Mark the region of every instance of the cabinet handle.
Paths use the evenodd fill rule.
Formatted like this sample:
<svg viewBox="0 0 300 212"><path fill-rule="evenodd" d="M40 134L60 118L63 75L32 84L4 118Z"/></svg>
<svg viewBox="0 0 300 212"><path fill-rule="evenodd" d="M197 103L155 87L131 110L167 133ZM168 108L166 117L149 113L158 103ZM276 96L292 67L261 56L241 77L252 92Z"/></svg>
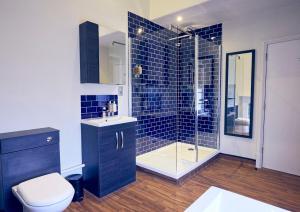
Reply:
<svg viewBox="0 0 300 212"><path fill-rule="evenodd" d="M123 131L121 131L121 140L122 144L121 142L121 147L123 150L124 144L124 140Z"/></svg>
<svg viewBox="0 0 300 212"><path fill-rule="evenodd" d="M46 140L47 142L48 143L52 142L53 138L54 137L49 136L49 138L48 136Z"/></svg>
<svg viewBox="0 0 300 212"><path fill-rule="evenodd" d="M116 132L116 147L117 151L119 147L118 144L119 143L118 140L119 140L118 137L118 132Z"/></svg>

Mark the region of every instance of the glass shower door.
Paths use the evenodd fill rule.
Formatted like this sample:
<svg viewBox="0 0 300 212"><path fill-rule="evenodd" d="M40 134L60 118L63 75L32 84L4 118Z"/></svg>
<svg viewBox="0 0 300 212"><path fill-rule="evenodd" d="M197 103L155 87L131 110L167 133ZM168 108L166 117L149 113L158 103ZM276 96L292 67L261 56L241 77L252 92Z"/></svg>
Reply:
<svg viewBox="0 0 300 212"><path fill-rule="evenodd" d="M197 46L198 44L197 69L198 73L197 82L196 81L197 87L196 93L197 95L197 102L196 107L197 113L196 120L197 118L196 139L196 143L200 150L198 153L198 161L205 161L215 154L218 150L219 136L219 127L220 105L220 59L221 55L220 48L221 50L219 41L210 38L204 37L199 36Z"/></svg>
<svg viewBox="0 0 300 212"><path fill-rule="evenodd" d="M198 147L195 140L196 136L197 121L196 116L196 101L197 97L196 92L196 87L197 77L195 74L197 71L197 64L195 60L197 53L196 48L197 38L194 36L180 39L180 45L178 48L178 112L177 130L178 132L177 153L177 169L178 175L181 175L187 173L194 167L197 160Z"/></svg>
<svg viewBox="0 0 300 212"><path fill-rule="evenodd" d="M205 162L217 154L219 138L219 125L220 103L220 47L219 42L196 35L192 40L188 38L181 40L181 46L179 50L178 88L179 114L178 122L179 122L178 132L177 155L177 170L179 174L187 172L197 165Z"/></svg>

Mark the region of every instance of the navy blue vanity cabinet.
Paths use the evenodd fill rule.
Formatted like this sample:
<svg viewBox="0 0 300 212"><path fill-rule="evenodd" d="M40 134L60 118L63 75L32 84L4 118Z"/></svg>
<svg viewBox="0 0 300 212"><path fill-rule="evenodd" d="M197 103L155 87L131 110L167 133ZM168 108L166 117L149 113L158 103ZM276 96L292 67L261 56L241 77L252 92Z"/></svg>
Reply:
<svg viewBox="0 0 300 212"><path fill-rule="evenodd" d="M52 128L42 128L38 129L6 133L0 133L0 178L0 211L22 211L22 207L18 200L14 196L11 189L14 186L24 181L43 175L55 172L60 173L60 164L59 141L59 131Z"/></svg>
<svg viewBox="0 0 300 212"><path fill-rule="evenodd" d="M79 26L80 48L80 79L81 83L100 83L99 72L99 40L98 25L94 23L88 21L83 23Z"/></svg>
<svg viewBox="0 0 300 212"><path fill-rule="evenodd" d="M83 124L81 125L82 133L82 144L83 162L86 166L83 170L84 182L85 188L97 196L102 197L136 180L136 122L127 123L104 127L99 127Z"/></svg>
<svg viewBox="0 0 300 212"><path fill-rule="evenodd" d="M118 130L114 129L101 129L100 136L99 141L98 139L99 145L99 181L100 179L99 188L99 196L103 196L112 192L119 188L120 178L121 173L119 169L119 163L120 145L119 134Z"/></svg>
<svg viewBox="0 0 300 212"><path fill-rule="evenodd" d="M121 130L120 135L121 142L123 139L123 141L120 145L119 156L118 161L120 168L120 174L121 172L120 179L120 187L124 186L131 182L135 181L136 177L136 141L135 143L136 135L136 131L135 127L129 127Z"/></svg>

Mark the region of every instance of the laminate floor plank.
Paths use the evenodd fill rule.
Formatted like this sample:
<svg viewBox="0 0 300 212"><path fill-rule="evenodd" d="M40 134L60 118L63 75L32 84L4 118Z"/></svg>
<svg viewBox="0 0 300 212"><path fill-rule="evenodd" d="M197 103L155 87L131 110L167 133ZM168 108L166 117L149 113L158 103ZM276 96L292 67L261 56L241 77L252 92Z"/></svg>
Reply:
<svg viewBox="0 0 300 212"><path fill-rule="evenodd" d="M293 211L300 211L300 177L266 169L256 170L254 161L225 155L224 155L220 155L206 166L202 168L179 184L176 184L170 181L154 175L140 171L137 172L137 181L103 198L98 198L85 190L85 197L83 201L79 203L72 203L66 210L66 212L122 211L126 212L128 211L147 212L156 211L160 212L175 211L183 211L211 186L215 186L280 207Z"/></svg>

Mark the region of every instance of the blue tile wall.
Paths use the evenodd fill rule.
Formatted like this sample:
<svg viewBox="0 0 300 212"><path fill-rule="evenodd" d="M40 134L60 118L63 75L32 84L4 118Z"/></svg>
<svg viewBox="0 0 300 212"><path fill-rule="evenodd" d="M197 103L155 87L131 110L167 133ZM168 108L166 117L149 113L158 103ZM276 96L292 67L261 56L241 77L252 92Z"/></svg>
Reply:
<svg viewBox="0 0 300 212"><path fill-rule="evenodd" d="M177 40L169 41L170 38L177 36L177 34L135 14L128 12L128 30L131 41L131 59L132 69L137 65L142 65L143 69L143 74L139 77L135 77L132 73L132 115L138 119L137 130L137 154L141 154L158 148L179 140L184 142L193 143L195 140L195 118L193 98L194 93L192 84L194 71L195 40L187 38L181 40L181 47L176 47ZM199 36L199 71L203 76L199 78L199 87L198 91L202 91L202 101L198 100L199 104L201 103L201 115L198 116L198 144L215 148L217 144L217 119L218 111L216 107L219 101L218 97L219 55L218 49L221 43L222 29L222 24L216 25L197 30L196 32ZM142 34L137 33L139 28L143 29Z"/></svg>
<svg viewBox="0 0 300 212"><path fill-rule="evenodd" d="M138 119L137 130L137 154L139 154L150 151L176 141L177 137L176 120L177 122L177 109L176 105L177 101L177 50L175 45L175 41L167 41L171 37L176 36L176 34L148 20L131 13L128 14L129 28L129 36L131 39L131 48L132 68L138 65L142 65L143 69L143 74L138 78L132 75L132 115ZM138 28L143 28L143 32L141 35L137 34Z"/></svg>
<svg viewBox="0 0 300 212"><path fill-rule="evenodd" d="M81 95L81 119L95 118L102 117L102 111L103 107L106 107L107 110L108 101L115 101L117 105L117 109L118 107L118 96L116 95ZM115 115L118 115L118 112L116 112Z"/></svg>

